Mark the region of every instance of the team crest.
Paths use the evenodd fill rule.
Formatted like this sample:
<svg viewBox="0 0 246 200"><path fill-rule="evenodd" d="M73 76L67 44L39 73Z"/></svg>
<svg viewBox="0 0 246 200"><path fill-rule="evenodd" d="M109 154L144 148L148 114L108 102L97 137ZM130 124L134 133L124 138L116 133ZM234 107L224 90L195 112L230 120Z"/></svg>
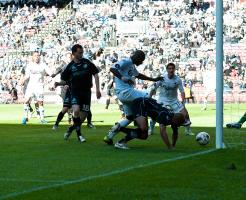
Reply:
<svg viewBox="0 0 246 200"><path fill-rule="evenodd" d="M85 69L88 67L87 64L84 64L83 67Z"/></svg>

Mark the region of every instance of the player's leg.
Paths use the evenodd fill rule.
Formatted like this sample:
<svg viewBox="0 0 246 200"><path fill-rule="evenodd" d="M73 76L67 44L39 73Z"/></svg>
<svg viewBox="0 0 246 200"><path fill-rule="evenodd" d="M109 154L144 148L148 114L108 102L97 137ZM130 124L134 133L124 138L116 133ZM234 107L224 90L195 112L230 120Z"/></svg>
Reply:
<svg viewBox="0 0 246 200"><path fill-rule="evenodd" d="M44 118L45 114L43 113L45 113L44 106L44 90L42 86L38 86L35 91L34 94L34 100L37 102L38 106L37 113L37 115L39 111L40 122L43 124L46 124L47 122Z"/></svg>
<svg viewBox="0 0 246 200"><path fill-rule="evenodd" d="M87 115L87 127L90 128L95 128L94 124L92 122L92 114L90 110Z"/></svg>
<svg viewBox="0 0 246 200"><path fill-rule="evenodd" d="M64 139L68 139L68 138L71 134L73 129L75 129L76 130L78 139L81 143L86 141L81 132L81 126L87 117L89 110L90 112L91 96L91 91L84 91L84 92L77 95L76 96L72 95L71 100L72 107L73 111L73 120L74 124L71 126L69 128L67 132L64 136Z"/></svg>
<svg viewBox="0 0 246 200"><path fill-rule="evenodd" d="M148 135L152 135L154 131L154 126L155 128L156 121L154 121L151 117L150 119L149 126Z"/></svg>
<svg viewBox="0 0 246 200"><path fill-rule="evenodd" d="M238 122L238 123L242 125L246 120L246 112L240 119Z"/></svg>
<svg viewBox="0 0 246 200"><path fill-rule="evenodd" d="M183 104L178 100L176 100L176 101L170 104L170 106L174 113L182 113L185 117L185 123L183 125L185 128L185 134L188 135L195 135L192 132L190 127L191 123L188 111L187 110Z"/></svg>
<svg viewBox="0 0 246 200"><path fill-rule="evenodd" d="M131 113L129 104L123 104L123 110L124 110L126 114L127 112L128 117L121 120L116 123L115 124L109 131L107 135L104 138L104 142L110 145L113 145L113 138L120 132L120 128L126 127L132 122L132 118L131 120L130 117Z"/></svg>
<svg viewBox="0 0 246 200"><path fill-rule="evenodd" d="M46 124L47 122L44 118L45 114L43 113L45 113L44 106L44 102L39 100L38 102L39 108L40 117L40 121L42 124Z"/></svg>
<svg viewBox="0 0 246 200"><path fill-rule="evenodd" d="M135 119L138 128L132 129L134 128L127 128L123 127L119 130L127 134L126 135L126 136L115 144L115 147L118 148L124 149L128 149L127 144L130 141L136 138L138 139L145 140L148 138L148 122L146 117L142 116L139 117Z"/></svg>
<svg viewBox="0 0 246 200"><path fill-rule="evenodd" d="M207 109L207 106L208 98L210 94L210 92L208 91L206 91L204 96L203 99L203 107L200 109L203 110L203 111Z"/></svg>
<svg viewBox="0 0 246 200"><path fill-rule="evenodd" d="M76 104L74 104L72 105L73 113L73 125L68 128L67 133L65 133L64 138L66 140L68 139L74 129L76 130L78 139L80 142L84 142L85 141L83 137L82 138L81 130L81 126L82 122L81 120L80 105ZM86 116L84 116L84 113L82 117L85 119Z"/></svg>
<svg viewBox="0 0 246 200"><path fill-rule="evenodd" d="M176 127L172 125L173 126L171 126L173 131L172 138L172 147L175 148L176 147L176 143L178 139L178 127Z"/></svg>
<svg viewBox="0 0 246 200"><path fill-rule="evenodd" d="M107 94L106 103L105 109L108 109L110 102L111 97L112 96L108 95ZM107 93L108 93L108 92L107 91Z"/></svg>
<svg viewBox="0 0 246 200"><path fill-rule="evenodd" d="M29 97L26 97L25 102L23 106L24 111L24 115L22 120L22 124L25 125L27 123L28 119L29 111L30 107L29 107L31 99L30 95Z"/></svg>
<svg viewBox="0 0 246 200"><path fill-rule="evenodd" d="M42 118L40 116L39 104L35 98L34 106L35 105L36 114L38 118Z"/></svg>
<svg viewBox="0 0 246 200"><path fill-rule="evenodd" d="M53 130L57 130L60 122L61 122L65 114L68 112L69 108L68 106L63 105L63 107L61 111L60 111L58 115L55 123L53 127Z"/></svg>
<svg viewBox="0 0 246 200"><path fill-rule="evenodd" d="M73 112L71 108L72 107L70 107L67 113L68 113L68 123L71 124L72 122L72 112Z"/></svg>
<svg viewBox="0 0 246 200"><path fill-rule="evenodd" d="M53 127L53 130L56 130L57 129L59 124L63 118L64 116L68 111L71 107L71 93L68 91L65 92L66 91L62 90L63 92L61 95L61 96L63 99L63 107L62 111L58 114L57 119Z"/></svg>
<svg viewBox="0 0 246 200"><path fill-rule="evenodd" d="M240 129L243 124L246 120L246 113L244 113L244 114L240 119L238 122L231 123L227 124L226 125L227 128L233 128Z"/></svg>
<svg viewBox="0 0 246 200"><path fill-rule="evenodd" d="M27 123L29 114L30 108L29 106L31 102L31 98L33 97L33 88L28 84L26 89L25 92L25 98L23 107L24 115L22 119L22 124L25 125Z"/></svg>
<svg viewBox="0 0 246 200"><path fill-rule="evenodd" d="M78 126L79 123L80 125L80 108L78 98L77 96L70 94L70 101L72 109L73 113L72 111L72 116L73 124L69 127L64 135L64 139L67 140L68 140L68 139L71 135L74 129L75 131L76 127L77 126ZM76 120L76 124L75 123Z"/></svg>
<svg viewBox="0 0 246 200"><path fill-rule="evenodd" d="M191 127L191 123L188 111L187 111L186 107L183 107L183 108L180 112L184 115L185 119L185 123L183 125L185 129L185 134L188 135L192 136L195 134L193 133L192 133L191 129L190 125Z"/></svg>

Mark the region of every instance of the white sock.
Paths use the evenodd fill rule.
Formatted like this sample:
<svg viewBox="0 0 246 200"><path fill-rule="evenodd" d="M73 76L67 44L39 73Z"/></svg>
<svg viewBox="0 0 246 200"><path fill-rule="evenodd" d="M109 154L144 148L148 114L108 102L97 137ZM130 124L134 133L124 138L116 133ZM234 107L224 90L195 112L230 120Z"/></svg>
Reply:
<svg viewBox="0 0 246 200"><path fill-rule="evenodd" d="M190 133L191 132L190 125L189 126L185 126L185 131L186 133Z"/></svg>
<svg viewBox="0 0 246 200"><path fill-rule="evenodd" d="M113 139L114 136L118 134L120 126L121 127L126 127L133 121L131 121L127 119L124 119L122 120L117 123L112 127L110 133L109 131L108 137L111 139Z"/></svg>
<svg viewBox="0 0 246 200"><path fill-rule="evenodd" d="M40 119L43 120L44 118L44 107L42 106L39 107Z"/></svg>
<svg viewBox="0 0 246 200"><path fill-rule="evenodd" d="M203 105L205 109L207 106L207 99L205 98L203 102Z"/></svg>
<svg viewBox="0 0 246 200"><path fill-rule="evenodd" d="M28 104L24 104L24 117L27 118L28 118L29 108Z"/></svg>

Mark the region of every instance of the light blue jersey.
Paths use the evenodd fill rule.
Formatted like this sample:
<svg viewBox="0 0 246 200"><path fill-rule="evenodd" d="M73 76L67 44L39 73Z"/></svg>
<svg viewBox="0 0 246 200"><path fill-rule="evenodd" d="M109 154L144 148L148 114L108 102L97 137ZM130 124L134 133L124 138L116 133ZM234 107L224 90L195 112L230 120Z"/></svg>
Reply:
<svg viewBox="0 0 246 200"><path fill-rule="evenodd" d="M134 85L129 85L131 84L126 83L119 79L120 78L115 77L115 88L116 94L118 98L123 104L123 108L126 115L127 116L128 116L132 115L131 104L134 100L138 98L147 96L146 92L141 91L134 88ZM135 77L139 75L139 73L132 62L131 58L126 58L116 63L113 67L114 68L116 68L122 76L128 79L134 80Z"/></svg>
<svg viewBox="0 0 246 200"><path fill-rule="evenodd" d="M126 58L114 64L113 68L116 68L122 76L126 78L131 79L133 80L139 73L135 67L135 66L132 62L131 58ZM119 78L115 77L115 87L116 93L130 89L134 87L134 86L124 82L125 81L120 80Z"/></svg>

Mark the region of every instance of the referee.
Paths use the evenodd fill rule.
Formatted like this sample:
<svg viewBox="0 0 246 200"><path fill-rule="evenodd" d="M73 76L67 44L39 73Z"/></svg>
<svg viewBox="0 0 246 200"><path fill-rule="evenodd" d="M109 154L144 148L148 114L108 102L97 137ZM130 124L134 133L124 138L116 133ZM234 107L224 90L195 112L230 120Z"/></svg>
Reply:
<svg viewBox="0 0 246 200"><path fill-rule="evenodd" d="M76 129L78 139L82 144L85 140L81 133L81 125L84 121L90 111L91 99L92 77L93 75L95 79L96 89L96 95L98 100L101 96L99 84L99 77L98 75L99 71L93 63L87 59L83 58L83 46L77 44L72 47L72 51L73 59L68 65L61 75L61 80L71 87L69 88L71 95L71 103L73 111L73 120L74 124L68 129L64 136L64 139L67 140L71 134L73 129Z"/></svg>

